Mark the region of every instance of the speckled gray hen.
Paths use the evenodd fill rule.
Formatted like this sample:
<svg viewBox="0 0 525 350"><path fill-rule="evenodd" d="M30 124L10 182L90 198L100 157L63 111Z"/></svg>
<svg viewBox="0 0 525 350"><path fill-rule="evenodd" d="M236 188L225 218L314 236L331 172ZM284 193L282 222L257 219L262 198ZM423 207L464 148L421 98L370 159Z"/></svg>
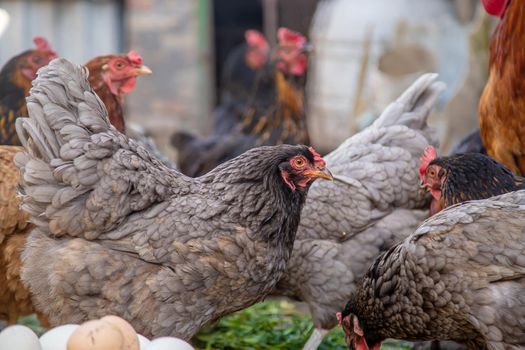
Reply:
<svg viewBox="0 0 525 350"><path fill-rule="evenodd" d="M45 70L41 70L28 99L29 118L20 119L16 128L27 152L17 154L15 161L22 171L21 191L23 207L37 226L29 236L23 255L22 279L29 287L36 303L52 323L77 323L107 314L116 314L128 320L138 332L150 336L173 335L187 340L204 325L224 315L248 306L260 300L272 289L284 270L291 251L305 196L312 181L317 178L331 178L323 160L311 147L287 145L254 149L222 165L202 178L192 179L168 168L144 149L110 125L103 105L88 85L84 69L61 59L52 62Z"/></svg>
<svg viewBox="0 0 525 350"><path fill-rule="evenodd" d="M358 350L379 348L380 342L386 338L410 339L414 340L447 339L464 344L471 350L505 350L525 348L525 191L521 190L492 198L467 202L450 207L430 218L417 229L415 233L377 259L359 285L340 317L350 346Z"/></svg>
<svg viewBox="0 0 525 350"><path fill-rule="evenodd" d="M426 122L431 110L444 88L444 84L437 81L437 74L426 74L420 78L397 100L393 102L371 126L346 140L335 150L325 157L334 175L334 182L315 183L310 190L301 216L301 220L289 265L274 294L283 295L306 302L310 309L316 330L306 348L315 349L321 341L323 333L337 324L335 315L345 304L357 281L379 254L410 234L428 215L428 198L425 193L419 190L418 170L419 158L427 145L437 143L435 134Z"/></svg>

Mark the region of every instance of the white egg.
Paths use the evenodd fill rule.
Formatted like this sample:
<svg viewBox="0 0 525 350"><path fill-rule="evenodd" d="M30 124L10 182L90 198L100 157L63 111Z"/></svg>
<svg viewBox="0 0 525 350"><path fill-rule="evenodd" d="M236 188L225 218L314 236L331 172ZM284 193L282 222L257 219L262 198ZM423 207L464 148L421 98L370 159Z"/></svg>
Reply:
<svg viewBox="0 0 525 350"><path fill-rule="evenodd" d="M74 324L67 324L65 325L59 326L51 329L44 334L40 338L40 343L43 350L67 350L67 342L70 336L80 325Z"/></svg>
<svg viewBox="0 0 525 350"><path fill-rule="evenodd" d="M195 350L191 345L184 341L180 339L172 337L161 337L151 341L150 344L146 348L146 350Z"/></svg>
<svg viewBox="0 0 525 350"><path fill-rule="evenodd" d="M9 350L13 349L20 350L41 350L40 343L36 334L29 328L25 326L19 325L15 325L5 328L0 334L0 350Z"/></svg>
<svg viewBox="0 0 525 350"><path fill-rule="evenodd" d="M140 350L146 350L147 346L149 345L151 341L147 338L140 334L137 334L139 342Z"/></svg>

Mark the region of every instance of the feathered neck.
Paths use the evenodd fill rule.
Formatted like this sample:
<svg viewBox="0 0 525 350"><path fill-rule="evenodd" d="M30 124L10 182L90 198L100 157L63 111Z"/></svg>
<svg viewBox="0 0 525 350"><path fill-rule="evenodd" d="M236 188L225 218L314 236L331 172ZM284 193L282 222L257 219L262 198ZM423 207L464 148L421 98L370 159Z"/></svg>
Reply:
<svg viewBox="0 0 525 350"><path fill-rule="evenodd" d="M229 215L239 222L245 222L250 231L253 235L252 239L268 242L275 247L281 247L288 256L291 252L299 222L300 214L306 198L307 188L293 191L283 182L278 168L279 164L287 159L289 155L285 153L275 152L275 148L298 149L303 146L282 145L274 147L263 147L252 149L226 163L220 165L206 175L197 179L208 184L229 207Z"/></svg>
<svg viewBox="0 0 525 350"><path fill-rule="evenodd" d="M525 44L525 1L519 0L512 0L505 11L502 19L498 25L492 37L490 47L490 67L491 71L495 70L501 76L506 69L512 69L510 77L515 77L512 81L516 84L522 81L519 77L525 76L525 60L523 56L523 47Z"/></svg>
<svg viewBox="0 0 525 350"><path fill-rule="evenodd" d="M446 207L469 200L476 200L483 199L517 190L524 187L524 179L514 174L502 165L482 154L463 154L455 156L441 157L434 160L429 164L435 164L440 166L447 171L446 178L443 184L442 195Z"/></svg>
<svg viewBox="0 0 525 350"><path fill-rule="evenodd" d="M88 81L97 95L102 101L106 107L110 123L118 130L122 133L125 133L125 122L123 112L123 104L124 96L115 96L105 82L102 76L102 67L109 59L102 57L99 59L95 59L87 63L86 66L89 72Z"/></svg>
<svg viewBox="0 0 525 350"><path fill-rule="evenodd" d="M304 92L302 88L298 86L292 81L293 77L286 78L283 73L277 70L275 78L277 90L277 103L283 117L286 118L294 118L298 119L303 117L304 111Z"/></svg>
<svg viewBox="0 0 525 350"><path fill-rule="evenodd" d="M0 98L8 94L15 94L19 96L19 100L25 104L25 102L23 98L28 96L32 83L27 78L22 75L21 70L17 66L19 61L23 59L24 56L29 55L32 51L28 50L10 59L4 66L0 72Z"/></svg>
<svg viewBox="0 0 525 350"><path fill-rule="evenodd" d="M262 97L262 101L263 106L252 106L245 111L243 119L243 133L258 136L264 143L269 144L298 143L310 144L309 136L307 131L304 107L304 89L300 82L293 81L297 77L286 76L281 72L276 70L273 81L274 83L272 93Z"/></svg>

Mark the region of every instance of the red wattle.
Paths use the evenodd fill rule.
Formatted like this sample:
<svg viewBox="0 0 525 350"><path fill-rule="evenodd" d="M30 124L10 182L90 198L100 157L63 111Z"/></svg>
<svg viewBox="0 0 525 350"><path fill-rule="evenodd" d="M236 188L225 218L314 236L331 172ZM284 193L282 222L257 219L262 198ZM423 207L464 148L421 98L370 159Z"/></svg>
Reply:
<svg viewBox="0 0 525 350"><path fill-rule="evenodd" d="M125 79L122 83L120 87L119 92L124 93L130 93L134 89L136 82L136 77L132 77Z"/></svg>
<svg viewBox="0 0 525 350"><path fill-rule="evenodd" d="M364 337L359 337L359 340L355 341L354 345L356 350L370 350L366 341Z"/></svg>

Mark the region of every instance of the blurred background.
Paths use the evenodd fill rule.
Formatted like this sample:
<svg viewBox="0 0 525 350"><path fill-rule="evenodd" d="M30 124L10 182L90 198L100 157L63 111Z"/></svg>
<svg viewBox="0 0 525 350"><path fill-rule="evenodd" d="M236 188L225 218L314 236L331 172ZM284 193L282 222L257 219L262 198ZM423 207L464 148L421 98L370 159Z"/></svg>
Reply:
<svg viewBox="0 0 525 350"><path fill-rule="evenodd" d="M229 52L244 40L244 30L252 28L260 30L272 41L278 27L285 26L305 34L314 45L314 53L310 56L307 91L307 112L313 144L322 151L329 151L352 134L369 124L380 111L423 72L436 71L449 86L442 100L441 109L431 118L443 141L442 148L445 152L476 125L479 96L486 80L488 43L491 26L478 0L164 0L2 0L0 7L8 13L0 15L0 26L7 24L0 39L0 63L4 64L12 56L31 47L33 35L45 36L59 55L78 63L84 63L94 56L133 49L139 52L154 73L138 81L136 90L126 99L126 118L145 127L169 156L175 156L168 139L175 130L189 130L205 135L211 126L210 112L218 102L222 65Z"/></svg>

